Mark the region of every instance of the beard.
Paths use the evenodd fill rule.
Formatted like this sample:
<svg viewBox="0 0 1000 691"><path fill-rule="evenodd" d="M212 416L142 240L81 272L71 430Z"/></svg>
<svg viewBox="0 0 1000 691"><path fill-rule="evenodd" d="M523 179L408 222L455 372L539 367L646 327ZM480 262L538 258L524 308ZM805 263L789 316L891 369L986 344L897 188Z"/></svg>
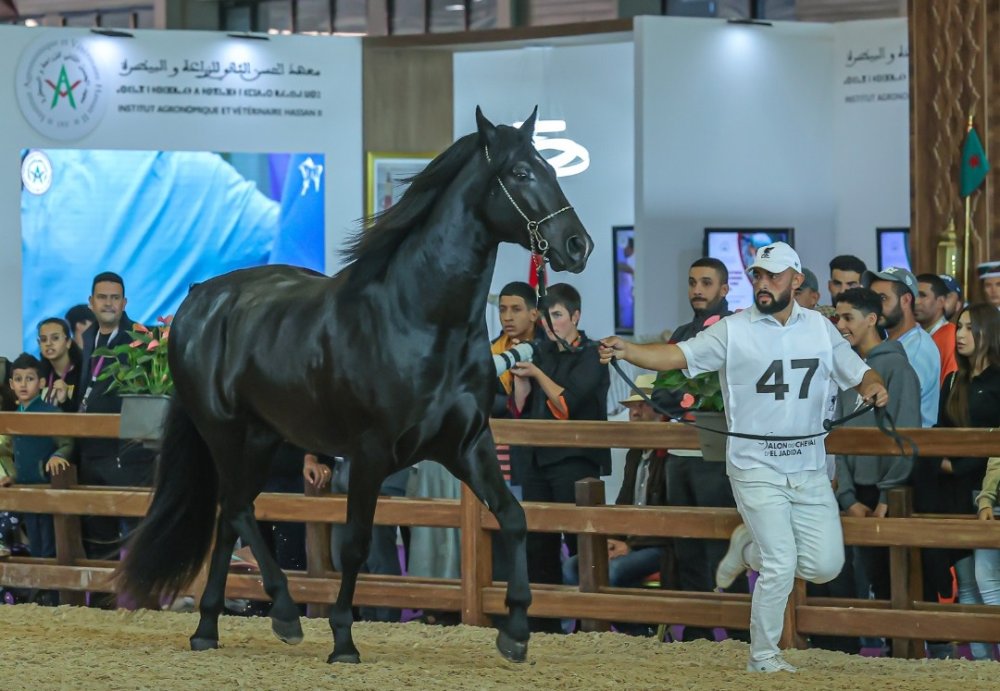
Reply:
<svg viewBox="0 0 1000 691"><path fill-rule="evenodd" d="M771 302L766 305L762 305L759 299L759 295L755 292L754 301L756 306L763 314L774 314L782 311L790 304L792 297L792 288L790 287L785 291L777 296L770 293L771 297Z"/></svg>
<svg viewBox="0 0 1000 691"><path fill-rule="evenodd" d="M712 312L718 305L721 301L721 297L718 297L713 300L708 300L699 303L689 302L696 318L700 318Z"/></svg>
<svg viewBox="0 0 1000 691"><path fill-rule="evenodd" d="M886 330L894 329L902 320L903 314L901 304L897 303L896 307L890 312L883 314L882 325Z"/></svg>

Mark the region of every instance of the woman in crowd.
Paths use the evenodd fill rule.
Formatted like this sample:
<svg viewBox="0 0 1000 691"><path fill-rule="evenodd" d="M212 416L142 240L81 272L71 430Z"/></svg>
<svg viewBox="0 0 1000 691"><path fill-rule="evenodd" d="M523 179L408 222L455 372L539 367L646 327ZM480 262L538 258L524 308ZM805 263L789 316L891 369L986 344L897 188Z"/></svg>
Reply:
<svg viewBox="0 0 1000 691"><path fill-rule="evenodd" d="M1000 312L984 302L967 306L959 315L956 334L956 355L959 369L945 380L941 392L938 427L957 427L994 428L1000 426ZM988 459L980 457L951 457L940 459L921 459L914 471L915 508L921 512L957 514L976 514L975 498L983 483ZM996 580L984 579L987 586L985 594L977 582L976 557L967 550L925 550L925 559L929 585L937 590L939 597L946 597L951 588L949 569L953 565L957 577L959 602L963 604L984 604L986 595L993 601L989 604L1000 604ZM988 659L992 657L991 645L972 643L971 648L974 659ZM988 563L990 550L981 550L985 553L978 561ZM984 576L988 570L985 565L982 569Z"/></svg>
<svg viewBox="0 0 1000 691"><path fill-rule="evenodd" d="M76 412L73 393L79 381L82 353L72 337L70 325L63 319L55 317L46 319L38 325L38 342L45 371L43 378L42 397L45 402L59 407L65 412Z"/></svg>

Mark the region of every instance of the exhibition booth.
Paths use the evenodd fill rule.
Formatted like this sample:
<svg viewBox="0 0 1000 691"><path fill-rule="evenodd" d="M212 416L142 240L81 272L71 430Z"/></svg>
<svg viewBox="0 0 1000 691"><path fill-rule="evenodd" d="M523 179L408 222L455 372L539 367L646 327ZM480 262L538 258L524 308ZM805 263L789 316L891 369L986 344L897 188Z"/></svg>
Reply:
<svg viewBox="0 0 1000 691"><path fill-rule="evenodd" d="M175 310L188 285L234 267L274 262L296 263L331 273L342 267L341 251L358 218L399 196L395 184L441 148L430 143L366 159L363 132L378 118L408 117L406 110L364 113L362 38L230 35L221 33L136 31L114 36L70 29L0 27L0 60L16 98L5 101L0 144L0 207L8 211L0 230L1 323L22 325L0 331L0 352L13 356L31 342L35 323L86 300L93 274L105 269L123 273L131 317L145 321ZM685 268L704 251L705 229L743 232L726 251L735 263L760 233L789 229L805 263L824 279L828 258L847 251L876 264L876 229L909 226L908 56L906 20L818 24L737 25L722 21L641 17L630 31L500 45L449 47L453 137L473 131L476 104L494 123L517 123L539 105L536 145L560 172L560 184L597 244L589 266L580 276L549 272L549 282L567 280L583 293L583 328L594 337L615 331L654 334L688 320ZM528 251L508 245L500 249L493 287L528 278ZM491 333L496 333L495 313L487 313Z"/></svg>

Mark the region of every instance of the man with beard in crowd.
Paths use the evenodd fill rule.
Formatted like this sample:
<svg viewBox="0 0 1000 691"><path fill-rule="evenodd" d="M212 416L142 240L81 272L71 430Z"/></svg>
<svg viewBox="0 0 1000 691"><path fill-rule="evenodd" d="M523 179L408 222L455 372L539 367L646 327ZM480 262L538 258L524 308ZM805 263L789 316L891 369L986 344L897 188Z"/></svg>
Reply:
<svg viewBox="0 0 1000 691"><path fill-rule="evenodd" d="M916 372L920 382L922 427L933 427L938 419L941 360L940 354L932 337L917 323L914 309L918 294L918 282L913 274L904 268L890 267L880 272L866 271L862 279L864 287L872 289L881 296L883 315L880 326L887 331L890 339L899 341L906 352L909 362Z"/></svg>
<svg viewBox="0 0 1000 691"><path fill-rule="evenodd" d="M699 450L670 450L666 462L666 497L668 506L723 507L735 507L735 501L725 471L725 463L705 461ZM675 329L670 343L676 343L693 338L708 326L731 314L726 297L729 291L728 270L724 263L714 258L700 258L690 266L688 280L688 299L694 314L694 320ZM725 541L688 538L674 540L679 590L695 592L710 592L715 589L714 573L727 547ZM659 388L654 395L655 402L663 409L674 412L680 411L679 397L671 391ZM713 630L704 627L684 626L683 641L700 639L714 640ZM748 584L744 581L733 588L748 592Z"/></svg>
<svg viewBox="0 0 1000 691"><path fill-rule="evenodd" d="M682 369L687 377L719 370L729 429L734 432L780 437L795 436L795 441L765 441L728 437L726 465L739 512L746 523L736 529L715 577L718 587L727 588L749 565L760 573L752 596L750 658L745 669L757 672L793 672L797 669L783 660L778 645L783 627L785 607L796 576L812 582L828 582L840 572L845 556L838 506L827 474L823 437L811 436L822 430L831 380L844 389L855 388L866 402L885 407L889 399L881 378L863 362L828 319L793 302L792 293L803 281L799 256L788 244L779 242L760 248L750 270L754 291L754 305L749 309L720 320L691 340L675 344L633 344L616 337L602 339L599 350L602 364L619 357L645 368L661 370Z"/></svg>

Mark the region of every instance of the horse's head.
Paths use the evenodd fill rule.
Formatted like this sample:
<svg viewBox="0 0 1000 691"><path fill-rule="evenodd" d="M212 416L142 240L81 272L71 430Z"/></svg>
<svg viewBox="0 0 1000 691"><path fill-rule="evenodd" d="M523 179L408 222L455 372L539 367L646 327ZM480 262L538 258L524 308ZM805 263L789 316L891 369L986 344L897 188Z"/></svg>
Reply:
<svg viewBox="0 0 1000 691"><path fill-rule="evenodd" d="M593 248L592 240L559 186L555 170L537 151L532 142L537 108L519 128L504 125L494 126L477 107L476 114L480 144L498 183L491 181L491 190L485 201L485 221L500 240L516 243L544 254L555 270L582 271Z"/></svg>

